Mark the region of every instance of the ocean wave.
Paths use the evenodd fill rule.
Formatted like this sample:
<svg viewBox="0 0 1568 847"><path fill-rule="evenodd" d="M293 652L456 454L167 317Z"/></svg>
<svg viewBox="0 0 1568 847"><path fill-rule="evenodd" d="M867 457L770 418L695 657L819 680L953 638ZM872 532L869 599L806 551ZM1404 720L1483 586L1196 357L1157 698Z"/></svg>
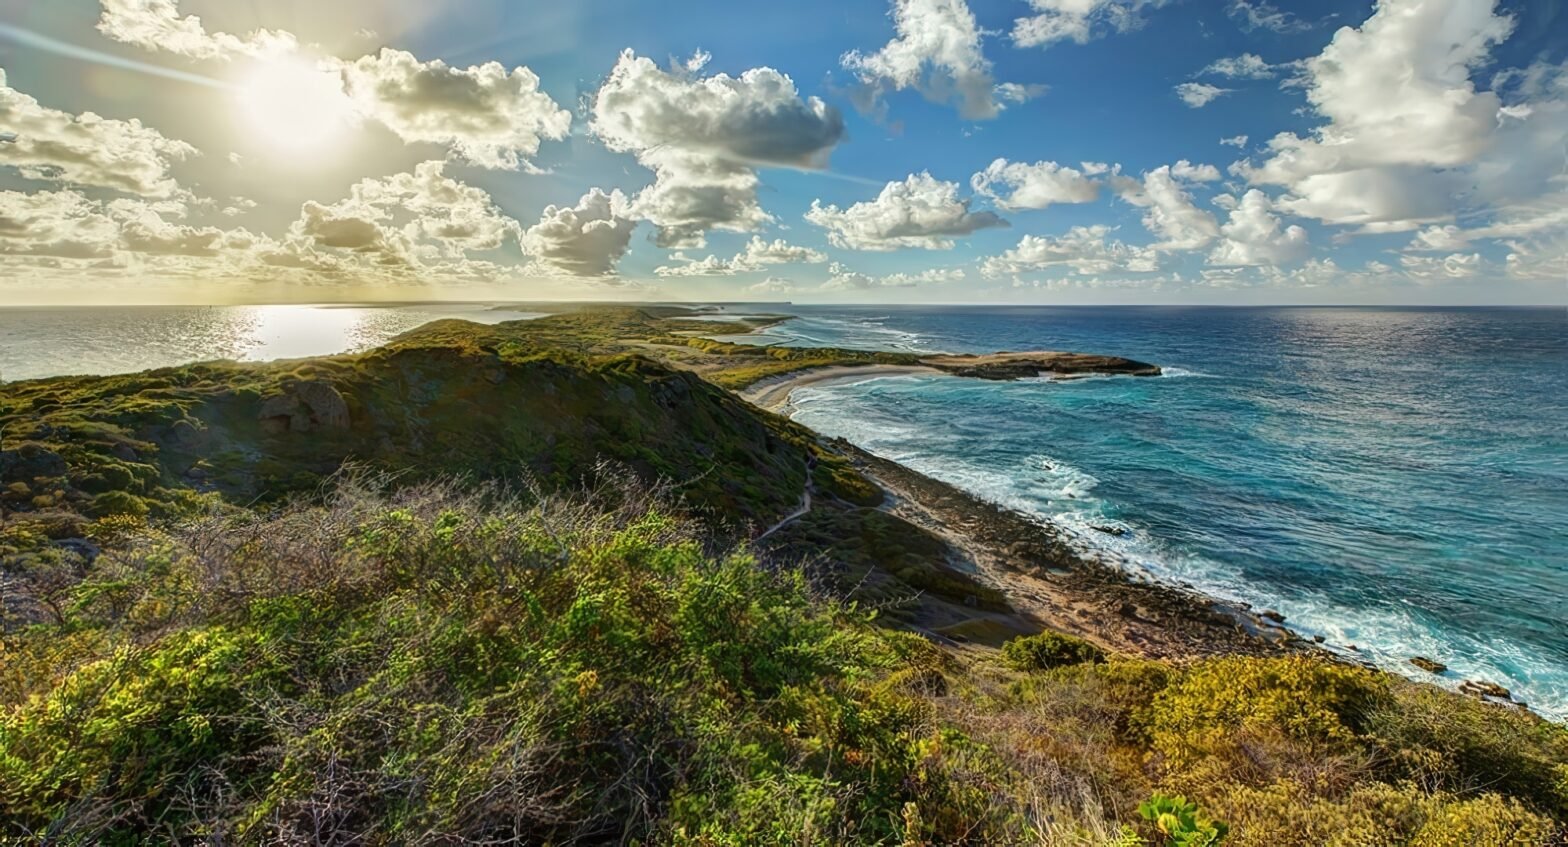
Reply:
<svg viewBox="0 0 1568 847"><path fill-rule="evenodd" d="M1454 689L1466 678L1501 682L1544 715L1568 721L1568 667L1506 639L1481 639L1454 632L1425 619L1419 609L1397 606L1353 607L1322 594L1303 589L1284 589L1250 579L1240 568L1177 548L1126 516L1117 504L1097 495L1102 481L1087 471L1044 453L1031 454L1021 466L1004 469L962 455L962 445L951 445L956 452L943 451L944 438L916 420L861 407L852 399L877 377L851 385L799 389L791 402L795 419L999 505L1015 509L1057 529L1079 554L1143 579L1196 590L1220 600L1285 614L1290 628L1305 638L1321 638L1324 647L1351 660ZM1429 675L1408 663L1411 656L1434 656L1449 665L1449 671L1441 677ZM888 377L880 379L920 381L922 377Z"/></svg>

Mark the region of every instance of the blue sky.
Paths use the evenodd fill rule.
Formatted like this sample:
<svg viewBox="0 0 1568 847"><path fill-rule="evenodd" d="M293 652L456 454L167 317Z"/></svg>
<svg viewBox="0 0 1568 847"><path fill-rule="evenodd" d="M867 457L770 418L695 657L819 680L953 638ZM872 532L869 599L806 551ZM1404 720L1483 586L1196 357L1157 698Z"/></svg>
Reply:
<svg viewBox="0 0 1568 847"><path fill-rule="evenodd" d="M624 298L871 302L1256 303L1558 303L1568 301L1568 23L1560 2L1401 0L1269 4L1260 0L847 0L770 5L711 2L206 2L199 0L0 0L0 298L15 302Z"/></svg>

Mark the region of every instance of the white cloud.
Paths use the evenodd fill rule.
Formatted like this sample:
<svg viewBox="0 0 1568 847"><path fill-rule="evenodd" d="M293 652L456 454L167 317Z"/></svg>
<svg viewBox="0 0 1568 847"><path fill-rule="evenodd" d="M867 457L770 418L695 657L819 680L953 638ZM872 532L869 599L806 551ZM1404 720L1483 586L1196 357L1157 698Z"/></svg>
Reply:
<svg viewBox="0 0 1568 847"><path fill-rule="evenodd" d="M1112 178L1112 185L1123 200L1146 210L1142 221L1149 231L1162 239L1152 248L1162 252L1200 249L1209 245L1219 234L1219 226L1211 214L1197 207L1188 193L1173 174L1171 166L1162 166L1146 173L1141 181L1120 175Z"/></svg>
<svg viewBox="0 0 1568 847"><path fill-rule="evenodd" d="M1219 97L1231 92L1232 90L1205 83L1185 82L1174 87L1179 98L1190 108L1201 108Z"/></svg>
<svg viewBox="0 0 1568 847"><path fill-rule="evenodd" d="M858 250L885 251L906 247L936 250L952 249L955 238L986 228L1007 226L995 213L970 211L970 200L959 200L957 183L938 181L928 173L912 174L903 181L888 183L876 199L855 204L845 209L815 201L805 216L807 221L827 230L830 242L839 247Z"/></svg>
<svg viewBox="0 0 1568 847"><path fill-rule="evenodd" d="M819 287L823 290L868 290L880 288L910 288L928 284L938 284L965 280L967 275L961 268L941 269L931 269L913 274L903 272L877 277L853 271L840 263L833 263L829 268L830 278Z"/></svg>
<svg viewBox="0 0 1568 847"><path fill-rule="evenodd" d="M842 115L817 97L802 98L789 77L769 68L754 68L737 77L721 74L701 79L684 70L666 72L647 59L625 51L594 99L591 129L611 150L633 153L643 165L655 170L656 182L633 199L630 213L657 225L659 244L669 247L701 247L708 230L754 231L773 220L758 203L756 167L775 166L815 169L825 167L832 150L845 135Z"/></svg>
<svg viewBox="0 0 1568 847"><path fill-rule="evenodd" d="M795 284L790 280L783 278L770 276L761 282L748 286L748 290L763 293L788 293L796 290Z"/></svg>
<svg viewBox="0 0 1568 847"><path fill-rule="evenodd" d="M1054 204L1071 204L1092 202L1099 197L1099 183L1079 171L1048 160L1029 164L997 158L986 169L972 176L971 184L976 193L994 199L999 207L1006 209L1042 209Z"/></svg>
<svg viewBox="0 0 1568 847"><path fill-rule="evenodd" d="M1500 128L1499 115L1504 105L1495 91L1478 91L1470 78L1471 70L1488 60L1491 47L1505 39L1513 29L1512 19L1495 14L1487 0L1382 0L1373 15L1358 28L1343 27L1319 55L1302 62L1307 99L1326 122L1306 138L1283 132L1268 143L1269 156L1259 168L1243 162L1236 170L1255 184L1283 185L1289 192L1278 204L1283 210L1337 224L1357 224L1380 231L1407 229L1451 215L1461 194L1534 182L1538 191L1540 174L1525 179L1523 172L1539 167L1540 152L1521 142L1518 160L1498 164L1498 171L1514 171L1515 180L1489 179L1490 188L1464 170L1509 139L1539 141L1540 132L1562 132L1552 116L1527 116Z"/></svg>
<svg viewBox="0 0 1568 847"><path fill-rule="evenodd" d="M118 225L104 211L100 203L91 201L77 191L53 191L30 193L0 190L0 253L9 256L41 256L75 259L99 259L111 256L119 231Z"/></svg>
<svg viewBox="0 0 1568 847"><path fill-rule="evenodd" d="M180 16L178 0L100 0L103 9L97 30L111 39L152 51L162 51L202 60L227 60L240 56L256 56L292 52L298 46L295 37L288 32L258 29L242 37L226 33L208 33L198 16Z"/></svg>
<svg viewBox="0 0 1568 847"><path fill-rule="evenodd" d="M1417 233L1407 249L1425 251L1454 251L1469 245L1471 238L1456 225L1434 225Z"/></svg>
<svg viewBox="0 0 1568 847"><path fill-rule="evenodd" d="M463 261L469 252L496 250L520 234L520 224L500 211L486 191L445 176L446 162L434 161L418 164L413 172L363 180L351 187L348 198L329 205L310 200L303 204L300 219L290 228L290 237L317 250L341 250L379 267L420 267L443 261Z"/></svg>
<svg viewBox="0 0 1568 847"><path fill-rule="evenodd" d="M1239 23L1244 30L1266 29L1280 33L1300 32L1312 28L1313 24L1303 21L1293 13L1282 11L1265 0L1232 0L1227 10L1229 15Z"/></svg>
<svg viewBox="0 0 1568 847"><path fill-rule="evenodd" d="M1221 228L1221 239L1209 256L1209 264L1221 266L1243 266L1276 265L1297 261L1305 257L1308 244L1308 233L1298 225L1283 227L1278 217L1272 213L1272 203L1262 191L1253 188L1247 192L1230 212L1229 220Z"/></svg>
<svg viewBox="0 0 1568 847"><path fill-rule="evenodd" d="M1158 269L1158 255L1153 249L1126 245L1119 241L1107 241L1106 237L1112 230L1107 225L1073 226L1065 235L1058 237L1025 235L1015 247L998 256L987 258L982 264L982 275L994 278L1064 267L1079 275L1092 276L1117 271L1152 272Z"/></svg>
<svg viewBox="0 0 1568 847"><path fill-rule="evenodd" d="M1215 166L1208 164L1193 164L1187 160L1183 159L1171 166L1171 175L1178 179L1195 182L1209 182L1221 179L1221 174Z"/></svg>
<svg viewBox="0 0 1568 847"><path fill-rule="evenodd" d="M1250 53L1244 53L1238 56L1218 59L1199 72L1203 75L1215 75L1243 79L1263 79L1272 78L1275 74L1275 67L1263 60L1260 56Z"/></svg>
<svg viewBox="0 0 1568 847"><path fill-rule="evenodd" d="M0 125L8 135L0 139L0 166L16 168L25 178L118 190L153 197L167 197L177 192L177 184L170 174L172 163L198 154L195 148L184 142L170 139L135 119L124 121L105 118L91 112L76 115L42 106L35 99L8 86L4 69L0 69Z"/></svg>
<svg viewBox="0 0 1568 847"><path fill-rule="evenodd" d="M718 276L759 271L769 266L785 264L826 262L828 258L825 254L813 249L789 244L781 238L768 242L759 236L754 236L742 251L731 259L726 260L712 255L700 260L695 260L678 252L671 257L683 264L658 267L655 272L658 276Z"/></svg>
<svg viewBox="0 0 1568 847"><path fill-rule="evenodd" d="M1121 33L1143 26L1142 10L1163 6L1167 0L1028 0L1037 14L1015 20L1011 36L1015 45L1021 47L1044 46L1068 40L1084 45L1108 29Z"/></svg>
<svg viewBox="0 0 1568 847"><path fill-rule="evenodd" d="M636 222L622 214L628 200L618 191L608 194L595 187L574 207L547 206L538 223L527 230L522 239L524 249L545 268L572 276L589 277L610 275L627 251Z"/></svg>
<svg viewBox="0 0 1568 847"><path fill-rule="evenodd" d="M983 34L965 0L893 0L892 13L897 37L870 55L854 50L841 57L842 66L853 72L867 89L862 93L868 104L875 104L885 90L917 89L934 102L955 102L962 117L973 120L995 118L1005 107L1003 102L1023 102L1045 92L1043 87L1005 83L998 87L993 76L991 62L984 56L981 44Z"/></svg>
<svg viewBox="0 0 1568 847"><path fill-rule="evenodd" d="M1479 274L1483 264L1481 255L1477 253L1464 254L1456 253L1444 257L1405 255L1400 257L1400 262L1406 274L1413 279L1427 281L1435 281L1472 278Z"/></svg>
<svg viewBox="0 0 1568 847"><path fill-rule="evenodd" d="M1233 136L1220 139L1220 145L1231 146L1239 148L1245 148L1250 137L1244 133L1239 135Z"/></svg>
<svg viewBox="0 0 1568 847"><path fill-rule="evenodd" d="M421 62L410 53L389 48L341 65L343 84L358 111L382 123L407 143L431 143L449 146L453 152L475 164L490 168L517 169L538 152L542 139L565 139L572 117L539 88L539 77L524 66L508 70L497 61L462 69L449 66L439 60Z"/></svg>

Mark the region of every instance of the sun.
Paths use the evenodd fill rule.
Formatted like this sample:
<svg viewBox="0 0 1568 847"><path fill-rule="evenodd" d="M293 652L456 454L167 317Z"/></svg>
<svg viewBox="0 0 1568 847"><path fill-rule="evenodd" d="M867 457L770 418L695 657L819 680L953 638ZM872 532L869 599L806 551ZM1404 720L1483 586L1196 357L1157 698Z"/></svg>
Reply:
<svg viewBox="0 0 1568 847"><path fill-rule="evenodd" d="M259 61L238 86L238 104L245 128L268 150L291 154L328 152L355 121L352 103L344 92L338 75L316 63L297 57L283 57Z"/></svg>

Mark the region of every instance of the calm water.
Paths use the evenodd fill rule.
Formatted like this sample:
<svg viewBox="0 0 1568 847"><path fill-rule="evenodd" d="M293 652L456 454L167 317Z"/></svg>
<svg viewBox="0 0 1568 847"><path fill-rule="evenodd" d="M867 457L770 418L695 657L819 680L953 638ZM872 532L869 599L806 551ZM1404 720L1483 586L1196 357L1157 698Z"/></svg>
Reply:
<svg viewBox="0 0 1568 847"><path fill-rule="evenodd" d="M908 350L971 351L1069 349L1145 358L1171 369L1167 378L998 383L940 377L888 378L804 388L793 398L797 419L986 497L1058 522L1086 548L1134 569L1284 612L1293 626L1407 673L1410 655L1428 655L1450 664L1449 682L1470 676L1498 681L1544 712L1568 719L1568 400L1568 313L1563 310L1054 308L969 309L800 307L799 318L761 335L763 341ZM429 320L448 316L493 321L529 316L480 306L357 308L266 307L0 310L0 377L15 379L70 373L110 373L212 358L269 359L364 349ZM1094 530L1095 525L1125 529L1119 538Z"/></svg>
<svg viewBox="0 0 1568 847"><path fill-rule="evenodd" d="M803 318L773 329L769 336L794 343L961 351L1068 349L1130 356L1175 368L1168 378L996 383L941 377L889 378L803 389L794 395L795 419L1001 503L1050 518L1124 565L1287 614L1291 625L1405 673L1412 654L1436 657L1450 665L1450 683L1469 676L1496 680L1542 711L1568 718L1568 312L1562 309L1523 310L1066 308L798 310ZM1124 528L1122 538L1093 530L1094 525Z"/></svg>
<svg viewBox="0 0 1568 847"><path fill-rule="evenodd" d="M273 306L32 308L0 309L0 379L15 380L72 374L114 374L214 359L259 361L335 354L369 349L431 320L452 317L487 323L540 316L484 304L425 304L389 307L282 305Z"/></svg>

